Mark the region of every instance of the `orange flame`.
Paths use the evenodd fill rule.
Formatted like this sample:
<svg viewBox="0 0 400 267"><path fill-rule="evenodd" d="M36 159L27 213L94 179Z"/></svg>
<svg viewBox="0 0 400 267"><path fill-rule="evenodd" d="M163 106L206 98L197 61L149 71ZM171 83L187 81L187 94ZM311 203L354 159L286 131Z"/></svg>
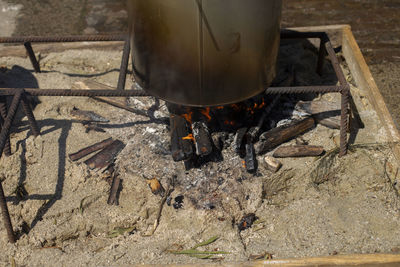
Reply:
<svg viewBox="0 0 400 267"><path fill-rule="evenodd" d="M187 122L191 124L192 123L192 119L193 111L189 111L191 112L182 115L185 119Z"/></svg>
<svg viewBox="0 0 400 267"><path fill-rule="evenodd" d="M201 110L201 113L206 117L208 121L211 121L210 111L210 107L208 107L206 108Z"/></svg>
<svg viewBox="0 0 400 267"><path fill-rule="evenodd" d="M193 134L191 134L187 135L187 136L182 138L182 140L190 140L195 141L195 138L194 140Z"/></svg>

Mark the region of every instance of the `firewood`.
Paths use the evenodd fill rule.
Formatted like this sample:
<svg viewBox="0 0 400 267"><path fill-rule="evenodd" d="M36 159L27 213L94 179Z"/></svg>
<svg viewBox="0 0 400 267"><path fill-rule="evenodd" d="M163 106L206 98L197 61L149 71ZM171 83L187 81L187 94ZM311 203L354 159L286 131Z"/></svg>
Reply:
<svg viewBox="0 0 400 267"><path fill-rule="evenodd" d="M190 159L192 156L194 151L192 146L193 142L193 135L189 135L189 131L185 119L179 115L171 114L170 119L171 150L174 161L181 161Z"/></svg>
<svg viewBox="0 0 400 267"><path fill-rule="evenodd" d="M258 155L265 153L283 143L309 130L315 126L314 118L310 117L305 119L298 121L293 122L288 125L283 126L275 128L269 131L262 134L259 141L255 146L255 150Z"/></svg>
<svg viewBox="0 0 400 267"><path fill-rule="evenodd" d="M245 145L245 164L246 170L250 173L254 173L257 169L257 161L254 149L254 145L250 142Z"/></svg>
<svg viewBox="0 0 400 267"><path fill-rule="evenodd" d="M245 137L248 129L244 127L239 129L238 129L235 135L233 142L233 149L234 149L236 153L240 153L242 150L244 146Z"/></svg>
<svg viewBox="0 0 400 267"><path fill-rule="evenodd" d="M103 149L92 157L85 161L85 164L91 169L101 169L107 167L114 162L115 158L119 153L125 146L125 144L119 140L115 140L115 141Z"/></svg>
<svg viewBox="0 0 400 267"><path fill-rule="evenodd" d="M80 159L96 151L104 148L111 144L113 142L112 138L108 138L108 139L102 141L87 147L82 149L79 151L75 153L69 154L69 158L73 161L79 160Z"/></svg>
<svg viewBox="0 0 400 267"><path fill-rule="evenodd" d="M279 171L279 170L282 166L282 163L276 159L270 156L265 156L264 161L267 168L268 169L273 172L275 173Z"/></svg>
<svg viewBox="0 0 400 267"><path fill-rule="evenodd" d="M296 157L304 157L319 156L323 154L324 152L324 148L320 146L299 145L294 145L296 146L288 146L280 147L274 152L273 156L277 158Z"/></svg>
<svg viewBox="0 0 400 267"><path fill-rule="evenodd" d="M212 146L211 139L208 128L204 122L198 121L199 122L194 122L192 125L193 136L195 140L196 154L200 156L206 156L212 153Z"/></svg>

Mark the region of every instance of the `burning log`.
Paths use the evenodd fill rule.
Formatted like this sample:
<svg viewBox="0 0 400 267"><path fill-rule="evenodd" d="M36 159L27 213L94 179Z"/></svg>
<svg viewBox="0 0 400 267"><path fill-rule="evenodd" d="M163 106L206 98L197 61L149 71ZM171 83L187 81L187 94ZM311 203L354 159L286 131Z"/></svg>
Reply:
<svg viewBox="0 0 400 267"><path fill-rule="evenodd" d="M190 159L194 153L192 145L193 140L193 136L189 135L189 131L187 126L186 121L183 117L173 114L170 115L171 141L171 150L174 161L181 161Z"/></svg>
<svg viewBox="0 0 400 267"><path fill-rule="evenodd" d="M234 138L233 143L233 148L236 153L241 153L242 149L243 149L244 141L247 132L247 128L242 128L238 129Z"/></svg>
<svg viewBox="0 0 400 267"><path fill-rule="evenodd" d="M253 143L249 142L245 145L245 160L244 158L246 170L250 173L254 173L257 169L257 161Z"/></svg>
<svg viewBox="0 0 400 267"><path fill-rule="evenodd" d="M299 145L295 145L297 146L286 146L278 148L274 153L273 156L277 158L296 157L302 157L319 156L323 154L325 152L323 147L319 146Z"/></svg>
<svg viewBox="0 0 400 267"><path fill-rule="evenodd" d="M113 142L112 138L108 138L108 139L102 141L87 147L82 149L79 151L75 153L69 154L69 158L73 161L76 161L96 151L104 148L108 146Z"/></svg>
<svg viewBox="0 0 400 267"><path fill-rule="evenodd" d="M269 131L264 133L260 136L260 140L255 146L255 150L258 155L265 153L270 150L279 145L309 130L315 126L314 118L310 117L305 119L298 121L293 122L288 125L275 128Z"/></svg>
<svg viewBox="0 0 400 267"><path fill-rule="evenodd" d="M208 128L204 122L193 122L192 127L193 135L195 140L196 154L200 156L206 156L212 153L212 145Z"/></svg>
<svg viewBox="0 0 400 267"><path fill-rule="evenodd" d="M260 131L263 125L265 120L277 103L281 96L282 95L276 95L272 101L264 110L258 122L257 126L251 128L248 133L252 141L256 141L260 133Z"/></svg>
<svg viewBox="0 0 400 267"><path fill-rule="evenodd" d="M118 140L116 140L96 154L95 155L84 162L91 169L101 169L107 167L111 164L112 164L115 158L119 153L125 146L125 144Z"/></svg>

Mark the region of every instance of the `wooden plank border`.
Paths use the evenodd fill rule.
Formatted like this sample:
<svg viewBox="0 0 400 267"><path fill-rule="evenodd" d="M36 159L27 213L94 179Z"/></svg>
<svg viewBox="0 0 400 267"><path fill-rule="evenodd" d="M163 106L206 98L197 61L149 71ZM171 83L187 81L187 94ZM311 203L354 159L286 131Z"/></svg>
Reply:
<svg viewBox="0 0 400 267"><path fill-rule="evenodd" d="M352 75L356 81L357 85L366 95L369 101L377 113L382 125L385 128L387 136L389 142L394 143L391 147L397 162L400 162L400 135L398 130L390 113L378 88L366 62L352 33L350 26L343 28L343 36L342 45L343 53Z"/></svg>

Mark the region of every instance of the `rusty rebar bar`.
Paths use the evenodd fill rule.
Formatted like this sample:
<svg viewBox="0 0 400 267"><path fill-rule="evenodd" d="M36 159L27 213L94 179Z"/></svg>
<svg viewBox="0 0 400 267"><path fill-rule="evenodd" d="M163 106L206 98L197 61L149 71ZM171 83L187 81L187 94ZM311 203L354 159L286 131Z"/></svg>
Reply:
<svg viewBox="0 0 400 267"><path fill-rule="evenodd" d="M24 90L19 90L14 96L10 108L9 112L7 115L0 133L0 156L4 149L11 126L18 108ZM15 234L13 230L12 224L5 196L1 180L0 183L0 206L5 227L6 228L9 240L11 243L15 243L16 239Z"/></svg>
<svg viewBox="0 0 400 267"><path fill-rule="evenodd" d="M270 87L266 89L265 94L295 94L314 93L324 93L337 92L341 92L343 88L339 86L298 86L296 87Z"/></svg>
<svg viewBox="0 0 400 267"><path fill-rule="evenodd" d="M325 42L325 47L330 59L336 75L338 79L341 86L346 87L348 86L346 79L341 67L331 43L328 41L329 42Z"/></svg>
<svg viewBox="0 0 400 267"><path fill-rule="evenodd" d="M32 36L10 37L0 37L0 43L24 43L28 42L35 43L40 43L63 42L85 42L108 41L124 41L127 35L128 34L108 34L106 35L86 35L64 36Z"/></svg>
<svg viewBox="0 0 400 267"><path fill-rule="evenodd" d="M151 96L150 94L142 90L125 90L121 91L115 90L82 90L60 89L48 89L26 88L0 88L0 96L14 95L17 91L22 89L28 94L34 96L59 96L82 97L138 97Z"/></svg>
<svg viewBox="0 0 400 267"><path fill-rule="evenodd" d="M4 192L1 181L0 184L0 205L4 222L5 227L7 231L8 238L11 244L16 242L15 233L14 233L12 225L11 220L8 209Z"/></svg>
<svg viewBox="0 0 400 267"><path fill-rule="evenodd" d="M318 55L318 59L316 71L321 77L323 73L323 71L324 63L326 54L327 54L325 45L326 41L323 37L322 39L321 37L320 44Z"/></svg>
<svg viewBox="0 0 400 267"><path fill-rule="evenodd" d="M339 156L342 157L346 155L347 154L348 144L348 139L347 135L349 120L349 105L350 89L348 85L342 92L341 101L341 112L340 133L340 151Z"/></svg>
<svg viewBox="0 0 400 267"><path fill-rule="evenodd" d="M26 96L23 95L21 100L22 106L24 110L26 116L27 116L33 135L36 137L40 135L40 128L39 128L36 120L32 110L31 106L26 97Z"/></svg>
<svg viewBox="0 0 400 267"><path fill-rule="evenodd" d="M39 63L36 57L30 42L25 42L24 45L30 60L33 67L36 73L40 73L41 71Z"/></svg>
<svg viewBox="0 0 400 267"><path fill-rule="evenodd" d="M123 53L122 57L120 70L117 88L117 90L123 90L125 89L127 70L129 61L130 49L130 40L131 39L127 38L124 45Z"/></svg>
<svg viewBox="0 0 400 267"><path fill-rule="evenodd" d="M2 119L1 124L1 128L3 127L5 119L6 119L7 115L7 102L6 97L2 96L0 98L0 115ZM11 145L9 136L8 135L4 149L4 155L7 156L11 156Z"/></svg>

